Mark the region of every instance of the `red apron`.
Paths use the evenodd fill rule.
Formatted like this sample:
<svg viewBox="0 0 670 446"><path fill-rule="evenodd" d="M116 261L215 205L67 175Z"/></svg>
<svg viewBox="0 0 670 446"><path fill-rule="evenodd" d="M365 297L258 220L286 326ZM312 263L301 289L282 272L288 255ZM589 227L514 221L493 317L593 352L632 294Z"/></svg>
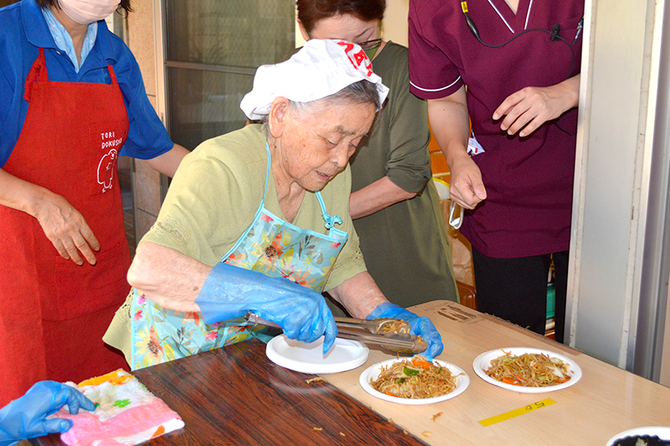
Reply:
<svg viewBox="0 0 670 446"><path fill-rule="evenodd" d="M97 265L91 266L84 260L83 267L62 258L44 233L37 219L24 212L0 206L0 340L0 407L24 393L34 382L46 379L75 382L127 366L123 356L111 350L103 343L102 338L116 310L124 301L130 287L126 280L130 257L123 220L121 199L116 171L118 153L127 138L129 122L122 94L112 68L108 67L112 85L93 83L49 82L43 48L38 55L27 78L24 98L30 103L25 122L12 154L3 169L14 176L43 187L62 196L82 214L100 243L101 249L96 253Z"/></svg>

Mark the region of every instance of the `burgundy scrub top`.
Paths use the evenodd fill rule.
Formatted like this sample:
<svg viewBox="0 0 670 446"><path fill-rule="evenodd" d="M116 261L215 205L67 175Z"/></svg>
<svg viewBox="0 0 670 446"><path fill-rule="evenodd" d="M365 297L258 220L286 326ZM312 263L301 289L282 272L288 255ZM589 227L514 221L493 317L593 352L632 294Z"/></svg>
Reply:
<svg viewBox="0 0 670 446"><path fill-rule="evenodd" d="M578 27L583 16L583 0L520 0L516 16L504 0L472 0L468 1L469 15L476 24L483 42L490 45L499 45L527 29L540 28L551 31L557 24L560 36L568 42L554 40L549 32L531 31L499 48L488 48L477 40L468 27L459 1L427 0L411 0L409 15L409 67L412 93L424 99L438 99L454 94L464 83L467 88L467 100L473 133L486 152L472 156L481 171L488 198L473 211L467 211L461 231L478 251L490 257L505 258L524 257L568 250L569 243L576 137L577 109L570 110L553 122L546 123L528 137L508 136L500 130L500 121L493 121L492 114L507 96L527 86L545 87L557 84L579 73L582 37Z"/></svg>

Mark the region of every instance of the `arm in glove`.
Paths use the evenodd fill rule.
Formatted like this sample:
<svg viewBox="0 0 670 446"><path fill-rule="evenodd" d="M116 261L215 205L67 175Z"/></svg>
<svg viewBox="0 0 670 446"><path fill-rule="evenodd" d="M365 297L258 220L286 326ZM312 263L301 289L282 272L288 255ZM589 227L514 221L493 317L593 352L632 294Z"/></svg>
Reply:
<svg viewBox="0 0 670 446"><path fill-rule="evenodd" d="M399 306L389 302L385 302L377 306L367 317L368 320L379 318L392 318L405 320L410 323L411 333L417 335L421 335L428 345L427 349L423 354L427 359L431 361L442 352L443 348L441 337L439 333L428 317L420 317L413 313Z"/></svg>
<svg viewBox="0 0 670 446"><path fill-rule="evenodd" d="M271 278L261 273L233 266L220 262L212 269L195 301L200 308L206 322L211 323L241 317L249 310L262 318L279 324L289 338L311 343L324 334L323 350L325 354L334 343L337 330L332 314L322 295L310 289L284 278Z"/></svg>
<svg viewBox="0 0 670 446"><path fill-rule="evenodd" d="M94 410L94 405L89 399L76 389L67 385L52 381L42 381L37 383L22 397L15 400L0 410L0 446L10 445L19 440L29 438L34 438L52 433L65 432L72 428L73 422L67 419L47 419L48 416L58 411L67 403L71 414L77 414L79 409Z"/></svg>

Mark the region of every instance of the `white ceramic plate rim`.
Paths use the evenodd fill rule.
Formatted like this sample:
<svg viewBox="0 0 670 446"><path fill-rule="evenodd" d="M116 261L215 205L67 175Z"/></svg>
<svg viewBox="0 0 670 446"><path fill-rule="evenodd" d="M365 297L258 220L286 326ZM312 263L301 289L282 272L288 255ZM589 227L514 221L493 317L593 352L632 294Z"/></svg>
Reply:
<svg viewBox="0 0 670 446"><path fill-rule="evenodd" d="M441 360L434 360L434 362L450 370L453 375L459 375L457 379L457 387L450 393L438 397L422 399L413 399L394 397L380 392L374 389L369 383L370 379L375 379L379 376L382 366L387 366L407 358L399 359L392 359L380 362L373 365L368 368L360 375L359 382L362 388L368 393L373 396L383 400L395 403L409 405L422 405L438 403L456 397L465 391L470 382L469 377L465 371L459 367Z"/></svg>
<svg viewBox="0 0 670 446"><path fill-rule="evenodd" d="M617 440L621 440L627 437L634 436L643 436L641 435L658 436L662 440L666 441L670 440L670 427L658 426L649 426L647 427L641 427L630 429L626 431L620 433L614 436L607 442L607 446L613 446Z"/></svg>
<svg viewBox="0 0 670 446"><path fill-rule="evenodd" d="M572 360L560 354L547 350L534 348L520 347L513 347L511 348L501 348L493 350L480 354L473 362L473 369L477 375L485 381L496 386L509 390L521 393L543 393L561 390L576 384L582 376L581 368ZM525 353L538 354L545 354L552 358L557 358L568 364L572 373L571 379L564 383L555 386L541 387L528 387L518 386L501 382L488 376L483 370L490 368L490 361L505 354L505 351L518 356Z"/></svg>
<svg viewBox="0 0 670 446"><path fill-rule="evenodd" d="M283 354L277 350L284 345L288 348L288 339L284 333L275 337L269 341L266 347L266 355L271 361L280 366L298 372L312 374L323 374L338 373L350 370L360 366L366 362L369 354L369 348L360 342L337 338L332 349L354 349L355 354L353 358L347 361L336 363L330 363L314 358L314 360L308 361L292 358ZM323 336L318 341L304 345L322 345L323 341Z"/></svg>

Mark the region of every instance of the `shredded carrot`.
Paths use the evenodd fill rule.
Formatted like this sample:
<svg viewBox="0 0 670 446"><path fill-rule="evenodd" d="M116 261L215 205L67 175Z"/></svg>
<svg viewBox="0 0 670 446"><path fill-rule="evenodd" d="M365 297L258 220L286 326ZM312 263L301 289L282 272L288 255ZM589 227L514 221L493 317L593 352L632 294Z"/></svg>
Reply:
<svg viewBox="0 0 670 446"><path fill-rule="evenodd" d="M397 395L391 392L387 391L383 392L387 395L394 397L397 397Z"/></svg>
<svg viewBox="0 0 670 446"><path fill-rule="evenodd" d="M417 359L413 359L412 362L413 365L419 367L423 368L425 370L429 369L431 365L431 363L424 361L419 360Z"/></svg>

